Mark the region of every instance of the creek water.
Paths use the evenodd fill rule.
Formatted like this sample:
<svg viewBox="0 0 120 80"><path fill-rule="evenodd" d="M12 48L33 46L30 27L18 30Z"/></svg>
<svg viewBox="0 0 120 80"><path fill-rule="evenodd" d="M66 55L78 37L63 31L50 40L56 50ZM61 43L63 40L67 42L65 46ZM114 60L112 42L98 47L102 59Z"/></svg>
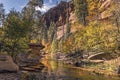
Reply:
<svg viewBox="0 0 120 80"><path fill-rule="evenodd" d="M46 60L43 60L42 62L46 67L42 70L42 74L43 72L45 77L43 80L120 80L120 77L105 76L103 75L93 73L85 71L83 71L79 68L75 67L71 65L63 64L62 62L54 60L48 60L50 59Z"/></svg>

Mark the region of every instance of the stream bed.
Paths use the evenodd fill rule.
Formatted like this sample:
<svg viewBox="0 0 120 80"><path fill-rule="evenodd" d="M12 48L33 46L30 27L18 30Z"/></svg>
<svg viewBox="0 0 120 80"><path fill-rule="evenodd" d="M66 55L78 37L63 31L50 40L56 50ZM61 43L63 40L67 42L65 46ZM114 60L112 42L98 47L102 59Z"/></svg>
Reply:
<svg viewBox="0 0 120 80"><path fill-rule="evenodd" d="M71 65L63 64L62 62L53 60L43 60L42 63L46 66L42 71L43 74L45 74L45 78L42 80L120 80L120 77L105 76L103 75L93 73L85 71L83 71L80 69Z"/></svg>
<svg viewBox="0 0 120 80"><path fill-rule="evenodd" d="M46 67L42 67L41 70L36 72L32 71L24 71L24 70L17 73L1 73L0 76L0 80L120 80L120 77L108 76L98 74L94 73L81 70L81 68L77 67L67 64L63 64L63 62L49 59L46 59L41 61L44 65Z"/></svg>

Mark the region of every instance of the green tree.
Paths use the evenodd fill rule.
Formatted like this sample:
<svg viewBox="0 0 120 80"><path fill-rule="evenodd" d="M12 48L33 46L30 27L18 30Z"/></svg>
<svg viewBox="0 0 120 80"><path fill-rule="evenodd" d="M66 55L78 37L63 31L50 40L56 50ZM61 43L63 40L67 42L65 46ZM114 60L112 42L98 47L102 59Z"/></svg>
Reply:
<svg viewBox="0 0 120 80"><path fill-rule="evenodd" d="M34 7L39 6L37 7L42 7L43 1L44 0L30 0L28 3L28 4L33 6Z"/></svg>
<svg viewBox="0 0 120 80"><path fill-rule="evenodd" d="M113 14L113 19L112 17L113 21L113 22L118 29L118 33L120 33L120 1L118 2L116 2L110 12Z"/></svg>
<svg viewBox="0 0 120 80"><path fill-rule="evenodd" d="M70 34L71 30L71 25L69 21L69 17L67 17L66 20L66 28L65 39L67 39Z"/></svg>
<svg viewBox="0 0 120 80"><path fill-rule="evenodd" d="M85 26L86 26L87 22L86 20L86 16L88 16L88 4L86 0L74 0L74 5L75 13L77 17L78 21L79 22Z"/></svg>
<svg viewBox="0 0 120 80"><path fill-rule="evenodd" d="M2 23L5 17L5 11L4 7L2 3L0 3L0 25L2 25Z"/></svg>
<svg viewBox="0 0 120 80"><path fill-rule="evenodd" d="M58 46L57 35L57 31L55 31L53 39L51 46L52 50L51 48L52 52L53 53L57 52Z"/></svg>
<svg viewBox="0 0 120 80"><path fill-rule="evenodd" d="M52 43L54 36L55 32L57 31L57 27L55 23L53 22L51 22L48 32L49 38L49 42Z"/></svg>
<svg viewBox="0 0 120 80"><path fill-rule="evenodd" d="M41 25L42 25L40 21L41 13L38 9L37 11L37 8L42 7L43 1L44 0L30 0L27 5L23 8L22 13L24 15L22 15L29 23L30 24L32 25L30 26L32 29L32 30L29 35L29 40L32 41L30 40L35 39L39 41L40 41L40 34L39 33L41 32L37 31L41 29Z"/></svg>
<svg viewBox="0 0 120 80"><path fill-rule="evenodd" d="M3 32L2 27L4 25L2 25L4 21L5 17L5 11L4 7L2 3L0 3L0 41L2 40L3 36ZM0 43L1 44L2 43L1 41Z"/></svg>
<svg viewBox="0 0 120 80"><path fill-rule="evenodd" d="M71 25L69 19L69 10L68 8L66 15L66 28L65 39L67 39L71 31ZM67 4L66 2L66 7L70 8L68 7L70 6L69 3ZM68 0L66 0L66 1L67 1Z"/></svg>
<svg viewBox="0 0 120 80"><path fill-rule="evenodd" d="M3 51L7 51L10 55L14 57L16 54L17 52L18 54L20 50L21 51L25 44L21 44L21 42L24 43L24 41L27 39L25 39L28 35L30 31L31 30L29 26L31 25L25 20L23 19L25 18L22 18L20 13L14 10L11 10L10 12L5 19L4 24L3 22L4 37L4 41L3 39L4 45Z"/></svg>
<svg viewBox="0 0 120 80"><path fill-rule="evenodd" d="M118 0L116 1L115 1L113 5L109 8L109 13L111 13L112 17L110 17L113 24L114 24L113 27L115 24L116 29L115 33L118 33L116 35L116 39L118 46L117 44L119 50L120 48L120 1Z"/></svg>
<svg viewBox="0 0 120 80"><path fill-rule="evenodd" d="M43 39L45 44L48 43L48 33L47 35L48 31L47 28L48 30L46 23L47 22L43 23L42 31Z"/></svg>
<svg viewBox="0 0 120 80"><path fill-rule="evenodd" d="M99 15L100 11L101 10L99 10L101 6L101 4L102 4L100 0L87 0L88 4L89 17L93 19L94 20L98 19L100 14Z"/></svg>

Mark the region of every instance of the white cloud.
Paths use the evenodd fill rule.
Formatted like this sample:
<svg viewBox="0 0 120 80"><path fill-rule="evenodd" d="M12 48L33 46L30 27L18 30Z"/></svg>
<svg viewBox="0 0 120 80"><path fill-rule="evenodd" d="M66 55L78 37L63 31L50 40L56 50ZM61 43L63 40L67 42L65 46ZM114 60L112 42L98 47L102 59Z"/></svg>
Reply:
<svg viewBox="0 0 120 80"><path fill-rule="evenodd" d="M23 5L19 7L21 8L21 9L25 7L25 5Z"/></svg>
<svg viewBox="0 0 120 80"><path fill-rule="evenodd" d="M55 5L44 4L42 8L38 7L36 7L36 10L39 10L43 13L47 12L50 8L54 7Z"/></svg>
<svg viewBox="0 0 120 80"><path fill-rule="evenodd" d="M22 9L28 4L26 3L22 5L19 7Z"/></svg>
<svg viewBox="0 0 120 80"><path fill-rule="evenodd" d="M52 0L49 0L50 3L52 3Z"/></svg>

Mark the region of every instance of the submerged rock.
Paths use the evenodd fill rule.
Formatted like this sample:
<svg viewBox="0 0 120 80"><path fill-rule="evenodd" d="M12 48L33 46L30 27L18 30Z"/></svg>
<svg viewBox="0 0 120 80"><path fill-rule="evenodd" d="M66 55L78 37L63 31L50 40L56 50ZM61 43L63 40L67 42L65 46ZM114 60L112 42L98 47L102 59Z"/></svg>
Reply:
<svg viewBox="0 0 120 80"><path fill-rule="evenodd" d="M120 64L117 71L117 74L120 74Z"/></svg>
<svg viewBox="0 0 120 80"><path fill-rule="evenodd" d="M64 53L58 52L53 55L54 59L59 60L65 60L66 56L66 54Z"/></svg>
<svg viewBox="0 0 120 80"><path fill-rule="evenodd" d="M75 66L80 67L82 67L83 63L81 60L80 62L76 62L75 65Z"/></svg>
<svg viewBox="0 0 120 80"><path fill-rule="evenodd" d="M12 57L8 55L0 55L0 72L15 72L19 71L19 69L18 65L16 65L13 61Z"/></svg>
<svg viewBox="0 0 120 80"><path fill-rule="evenodd" d="M33 66L24 66L20 68L21 70L26 71L36 72L40 72L45 66L41 63L39 65Z"/></svg>

